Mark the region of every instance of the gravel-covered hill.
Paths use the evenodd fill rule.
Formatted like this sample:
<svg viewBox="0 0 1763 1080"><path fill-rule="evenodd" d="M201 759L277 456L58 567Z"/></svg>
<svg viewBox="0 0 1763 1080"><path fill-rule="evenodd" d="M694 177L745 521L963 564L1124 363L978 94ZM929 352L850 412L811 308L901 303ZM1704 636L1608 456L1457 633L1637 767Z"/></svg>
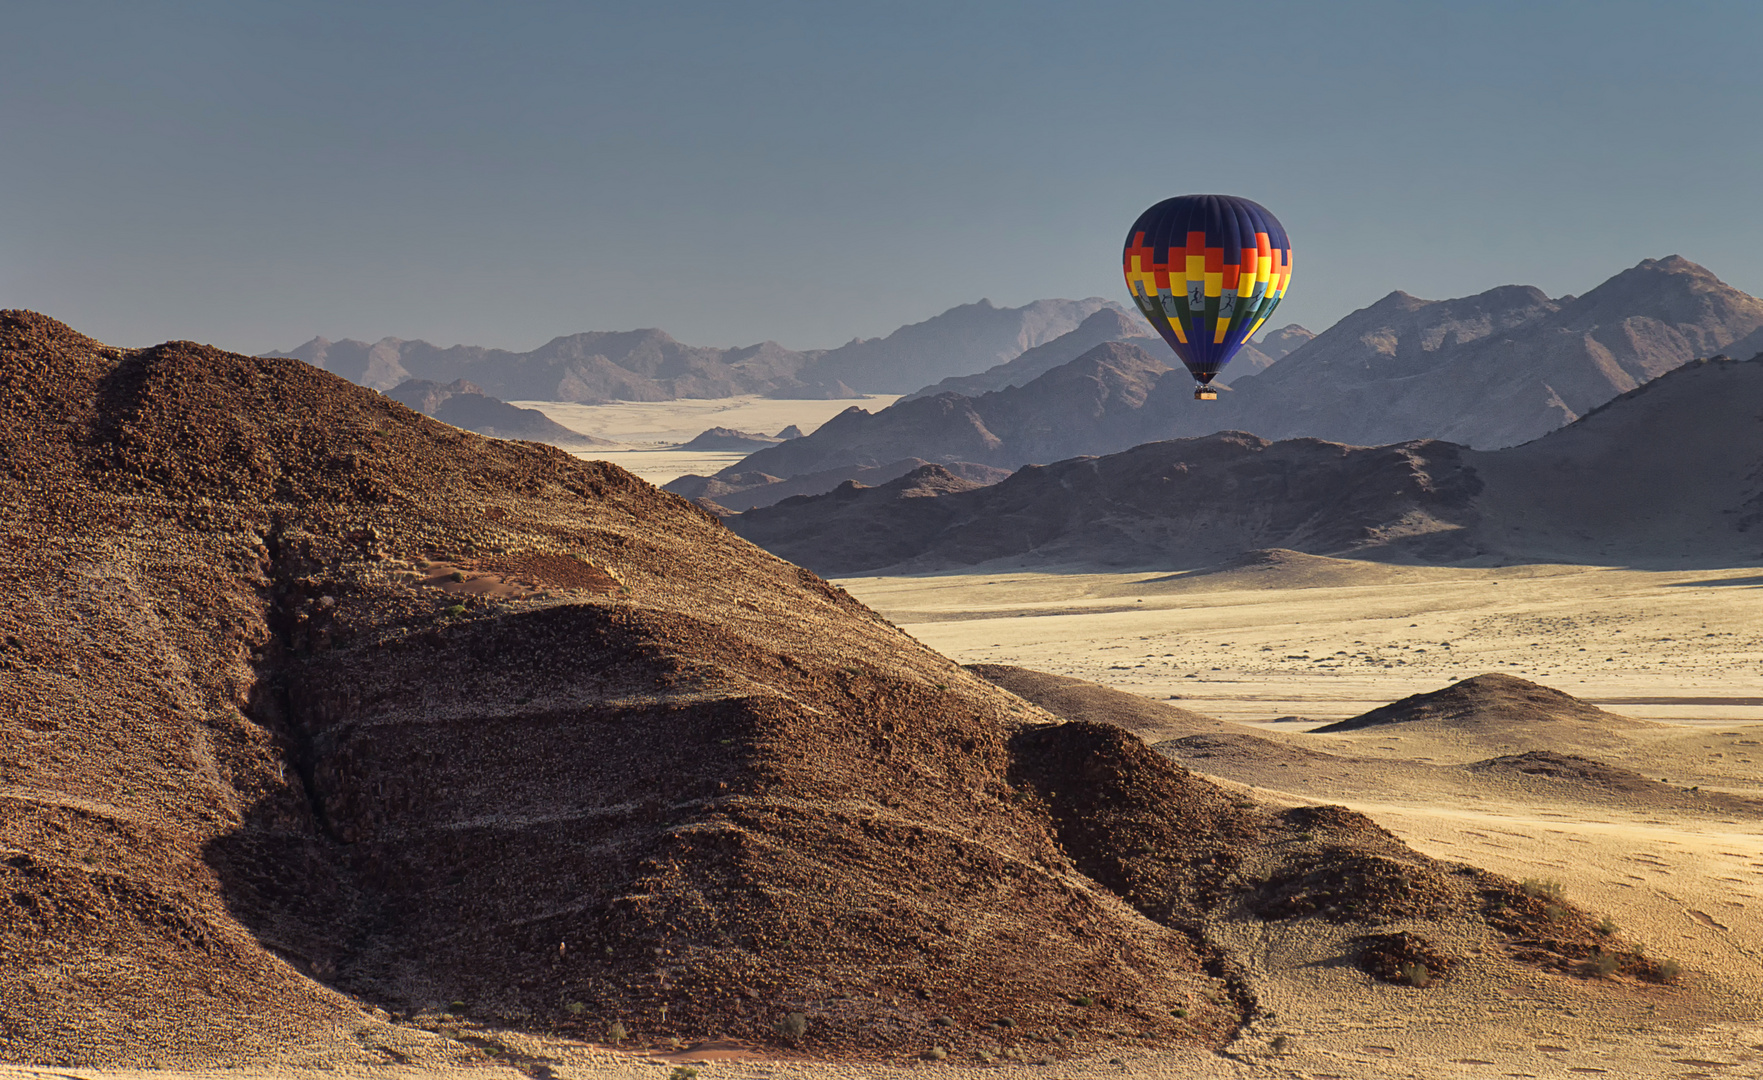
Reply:
<svg viewBox="0 0 1763 1080"><path fill-rule="evenodd" d="M1234 919L1352 956L1351 928L1396 920L1502 948L1516 961L1564 967L1589 937L1556 922L1539 954L1542 909L1505 880L1417 855L1363 817L1333 808L1267 808L1191 775L1116 726L1054 718L931 652L813 574L755 548L692 505L607 464L465 433L298 361L242 357L188 342L118 351L31 312L0 312L0 1020L0 1059L71 1067L404 1061L399 1046L449 1040L484 1061L469 1031L498 1026L604 1039L615 1022L636 1048L725 1036L797 1053L903 1060L942 1046L960 1062L1069 1055L1111 1046L1220 1045L1260 1012L1254 987L1210 928Z"/></svg>

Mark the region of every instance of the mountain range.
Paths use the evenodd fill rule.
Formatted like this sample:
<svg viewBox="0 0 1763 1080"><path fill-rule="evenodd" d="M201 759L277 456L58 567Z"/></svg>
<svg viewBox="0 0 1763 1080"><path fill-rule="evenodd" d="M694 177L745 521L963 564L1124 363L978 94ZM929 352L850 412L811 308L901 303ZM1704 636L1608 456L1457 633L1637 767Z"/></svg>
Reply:
<svg viewBox="0 0 1763 1080"><path fill-rule="evenodd" d="M924 387L907 396L903 401L950 392L971 396L1024 384L1104 343L1117 342L1134 345L1158 356L1168 355L1168 347L1136 313L1109 306L1093 314L1071 332L977 374L948 377L931 386ZM1293 324L1264 334L1262 341L1245 345L1214 381L1219 385L1227 385L1234 379L1263 370L1315 336L1303 327Z"/></svg>
<svg viewBox="0 0 1763 1080"><path fill-rule="evenodd" d="M1763 302L1725 285L1703 268L1677 257L1645 261L1579 298L1550 299L1534 287L1509 286L1459 300L1425 301L1397 292L1312 337L1295 325L1267 336L1280 362L1237 377L1214 402L1191 401L1191 382L1160 341L1108 341L1017 386L975 393L916 394L874 414L854 406L805 438L762 450L710 478L682 477L668 489L697 496L709 481L744 490L751 505L767 505L763 490L737 477L791 480L917 458L936 463L970 462L1009 469L1083 455L1110 454L1144 442L1237 429L1273 439L1311 437L1363 446L1435 437L1480 449L1514 445L1543 435L1692 358L1729 350L1742 357L1763 343ZM1074 347L1094 337L1135 329L1128 316L1104 310L1061 340ZM1057 359L1056 341L993 370L973 386L1027 376L1040 358Z"/></svg>
<svg viewBox="0 0 1763 1080"><path fill-rule="evenodd" d="M796 497L726 519L731 528L771 551L827 574L948 568L1013 557L1035 563L1196 569L1260 550L1436 562L1562 561L1600 565L1755 565L1763 559L1763 361L1720 360L1691 361L1622 395L1567 426L1522 446L1485 452L1433 439L1362 448L1308 438L1276 441L1238 431L1143 444L1123 452L1022 468L1002 482L982 487L932 463L873 489L847 482L828 494Z"/></svg>
<svg viewBox="0 0 1763 1080"><path fill-rule="evenodd" d="M1551 298L1529 286L1506 286L1458 300L1426 301L1398 292L1348 316L1290 355L1290 361L1232 383L1235 393L1221 396L1213 408L1187 408L1173 391L1157 404L1169 410L1168 435L1198 435L1232 428L1274 439L1308 436L1364 446L1430 437L1485 449L1521 444L1571 422L1607 401L1692 359L1724 353L1744 358L1763 350L1763 302L1721 282L1713 273L1679 256L1643 261L1580 297Z"/></svg>
<svg viewBox="0 0 1763 1080"><path fill-rule="evenodd" d="M1110 302L1092 297L1086 300L1040 300L1018 308L998 308L986 300L960 306L877 339L856 339L836 349L797 352L771 342L738 348L688 346L657 329L569 334L528 352L459 345L448 347L388 337L374 343L317 337L287 352L272 352L265 356L297 358L371 388L386 391L411 378L444 383L465 378L498 399L597 403L615 400L650 401L757 394L786 398L841 398L873 393L900 393L947 376L991 367L1069 332Z"/></svg>

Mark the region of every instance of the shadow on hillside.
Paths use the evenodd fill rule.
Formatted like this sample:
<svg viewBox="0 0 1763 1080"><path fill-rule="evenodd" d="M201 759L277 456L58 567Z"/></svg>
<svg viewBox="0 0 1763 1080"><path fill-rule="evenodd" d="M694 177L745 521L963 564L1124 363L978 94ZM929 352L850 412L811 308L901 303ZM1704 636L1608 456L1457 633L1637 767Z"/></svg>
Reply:
<svg viewBox="0 0 1763 1080"><path fill-rule="evenodd" d="M1763 586L1763 575L1754 575L1750 576L1677 582L1669 583L1669 587L1710 587L1714 586L1729 587L1758 587Z"/></svg>

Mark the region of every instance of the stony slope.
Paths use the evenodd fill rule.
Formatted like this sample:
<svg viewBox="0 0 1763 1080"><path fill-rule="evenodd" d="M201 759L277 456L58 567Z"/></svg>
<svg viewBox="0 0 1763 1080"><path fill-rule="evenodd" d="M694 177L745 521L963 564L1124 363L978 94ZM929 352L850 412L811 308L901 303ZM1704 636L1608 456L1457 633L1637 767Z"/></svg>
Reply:
<svg viewBox="0 0 1763 1080"><path fill-rule="evenodd" d="M1199 569L1260 549L1442 562L1552 560L1598 564L1745 566L1763 562L1763 420L1754 403L1763 399L1763 362L1721 360L1689 363L1608 403L1567 428L1520 447L1482 453L1434 440L1364 449L1302 438L1275 443L1239 432L1145 444L1121 453L1026 468L992 487L906 500L895 486L916 483L911 476L876 489L781 503L730 520L730 527L760 544L825 573L877 570L893 559L923 568L969 565L999 558Z"/></svg>

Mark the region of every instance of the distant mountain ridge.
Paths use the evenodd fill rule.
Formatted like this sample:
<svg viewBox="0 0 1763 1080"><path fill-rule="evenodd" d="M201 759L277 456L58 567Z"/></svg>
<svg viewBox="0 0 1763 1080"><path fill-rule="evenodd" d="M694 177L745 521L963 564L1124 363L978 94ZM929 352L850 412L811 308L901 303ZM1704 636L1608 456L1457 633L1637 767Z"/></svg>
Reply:
<svg viewBox="0 0 1763 1080"><path fill-rule="evenodd" d="M977 374L950 377L911 393L903 401L950 392L973 396L1024 384L1106 342L1119 342L1143 348L1155 356L1167 356L1167 346L1137 313L1109 306L1094 313L1068 333ZM1296 323L1265 334L1262 343L1245 345L1214 382L1226 386L1235 378L1259 372L1315 336Z"/></svg>
<svg viewBox="0 0 1763 1080"><path fill-rule="evenodd" d="M909 397L873 415L855 406L808 436L756 454L718 473L718 480L758 472L781 478L876 466L915 457L942 464L971 461L1008 469L1083 455L1110 454L1144 442L1242 430L1275 440L1304 437L1371 446L1435 437L1485 450L1539 438L1692 358L1763 344L1763 301L1731 288L1700 266L1676 256L1642 262L1584 295L1554 300L1531 286L1504 286L1467 298L1431 302L1397 291L1315 335L1296 325L1268 334L1262 343L1281 354L1278 364L1238 376L1215 402L1194 402L1190 381L1163 343L1112 342L1001 391ZM1133 328L1126 315L1103 310L1064 337L977 376L946 381L938 386L993 384L1024 376L1062 348ZM1070 391L1111 364L1117 391L1100 394ZM1131 377L1118 364L1132 352Z"/></svg>
<svg viewBox="0 0 1763 1080"><path fill-rule="evenodd" d="M1763 359L1694 361L1634 389L1563 429L1521 446L1483 452L1432 439L1361 448L1307 438L1275 442L1239 431L1144 444L1122 452L1022 468L1003 482L984 487L963 486L938 465L927 465L881 486L788 500L725 520L732 529L775 553L826 574L940 569L1014 557L1040 563L1200 569L1258 549L1433 562L1557 561L1595 565L1755 566L1763 561Z"/></svg>
<svg viewBox="0 0 1763 1080"><path fill-rule="evenodd" d="M1428 302L1398 291L1346 317L1291 354L1290 361L1234 385L1236 391L1203 410L1183 406L1179 387L1166 387L1155 404L1173 417L1167 434L1186 437L1221 430L1248 430L1272 439L1307 436L1360 445L1376 445L1418 438L1441 438L1481 449L1518 445L1572 422L1602 404L1692 359L1727 352L1744 358L1763 348L1763 301L1732 288L1704 268L1676 255L1642 261L1582 296L1551 299L1533 286L1504 286L1467 298Z"/></svg>
<svg viewBox="0 0 1763 1080"><path fill-rule="evenodd" d="M502 400L544 400L597 403L615 400L650 401L760 394L775 397L820 399L903 392L922 383L991 366L1065 334L1111 302L1095 297L1084 300L1039 300L1019 308L998 308L986 300L960 306L877 339L858 339L832 350L793 351L770 341L735 349L684 345L659 329L568 334L528 352L460 345L447 347L389 337L374 343L316 337L290 351L263 355L299 359L374 389L385 391L411 378L444 383L464 378Z"/></svg>
<svg viewBox="0 0 1763 1080"><path fill-rule="evenodd" d="M1107 342L1027 383L971 397L950 393L904 401L872 414L854 405L808 435L759 451L717 474L722 481L753 473L781 479L856 467L871 468L914 457L945 464L960 462L1012 469L1028 462L1055 460L1091 451L1098 445L1120 450L1136 441L1137 415L1170 366L1164 360L1132 344ZM702 477L680 477L665 489L686 495Z"/></svg>

